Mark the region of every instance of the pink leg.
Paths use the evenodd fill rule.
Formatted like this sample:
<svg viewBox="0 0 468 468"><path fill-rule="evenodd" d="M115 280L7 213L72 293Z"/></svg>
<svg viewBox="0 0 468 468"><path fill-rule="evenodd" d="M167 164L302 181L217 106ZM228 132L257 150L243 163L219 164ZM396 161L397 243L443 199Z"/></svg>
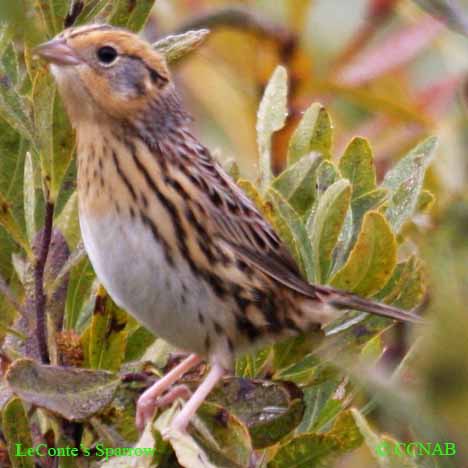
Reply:
<svg viewBox="0 0 468 468"><path fill-rule="evenodd" d="M196 412L207 396L222 377L224 375L225 371L221 365L214 363L211 368L207 376L201 385L197 389L188 402L184 406L181 412L176 416L171 425L171 430L185 431L190 420Z"/></svg>
<svg viewBox="0 0 468 468"><path fill-rule="evenodd" d="M138 400L136 415L136 427L142 432L146 424L153 416L156 406L156 399L165 391L184 374L198 364L202 360L197 355L192 354L179 364L166 375L145 391Z"/></svg>

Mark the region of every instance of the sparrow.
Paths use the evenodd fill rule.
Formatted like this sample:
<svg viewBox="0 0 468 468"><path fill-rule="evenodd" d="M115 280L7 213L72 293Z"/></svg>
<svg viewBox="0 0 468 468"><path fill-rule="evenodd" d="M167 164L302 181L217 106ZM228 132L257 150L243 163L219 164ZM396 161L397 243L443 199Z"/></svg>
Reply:
<svg viewBox="0 0 468 468"><path fill-rule="evenodd" d="M203 359L211 364L206 377L173 420L171 429L184 431L192 417L213 388L232 366L235 357L269 342L320 329L335 316L339 309L355 309L401 321L418 322L419 316L391 306L371 301L329 286L309 284L303 277L295 261L269 223L191 131L191 118L183 108L164 58L145 41L131 32L104 24L93 24L67 29L48 42L36 48L36 53L48 62L77 138L77 185L81 233L88 256L98 278L115 302L157 335L190 355L141 395L137 404L136 424L141 430L152 418L159 401L169 401L183 393L174 383Z"/></svg>

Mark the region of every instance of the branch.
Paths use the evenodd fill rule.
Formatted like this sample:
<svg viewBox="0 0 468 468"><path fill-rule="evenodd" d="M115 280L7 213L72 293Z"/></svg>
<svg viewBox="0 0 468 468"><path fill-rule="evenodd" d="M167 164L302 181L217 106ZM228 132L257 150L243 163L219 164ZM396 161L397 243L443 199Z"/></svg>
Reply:
<svg viewBox="0 0 468 468"><path fill-rule="evenodd" d="M179 27L174 34L180 34L191 30L204 29L214 29L218 27L229 27L253 33L258 36L273 40L279 44L281 56L283 61L287 62L297 47L298 43L297 35L285 27L279 24L265 19L245 8L239 7L228 7L214 10L196 17Z"/></svg>
<svg viewBox="0 0 468 468"><path fill-rule="evenodd" d="M36 323L36 331L40 354L42 362L46 364L50 363L47 343L46 312L46 296L44 290L44 273L52 235L52 231L54 207L53 202L47 201L46 205L44 227L43 229L41 243L34 271L35 295Z"/></svg>

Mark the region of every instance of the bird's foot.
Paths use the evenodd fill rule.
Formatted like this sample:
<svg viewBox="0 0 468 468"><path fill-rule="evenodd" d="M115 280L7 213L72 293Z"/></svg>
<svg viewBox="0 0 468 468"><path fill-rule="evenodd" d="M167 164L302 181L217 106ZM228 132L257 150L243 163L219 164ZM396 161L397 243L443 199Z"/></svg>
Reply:
<svg viewBox="0 0 468 468"><path fill-rule="evenodd" d="M136 425L140 432L142 432L147 423L152 419L155 413L156 409L170 405L178 398L188 399L192 394L189 388L185 385L176 385L159 398L154 398L154 395L143 393L138 400L136 414Z"/></svg>
<svg viewBox="0 0 468 468"><path fill-rule="evenodd" d="M137 404L136 419L136 425L140 432L142 432L147 422L152 419L156 408L158 406L157 402L158 398L176 382L180 377L191 369L201 361L201 359L193 353L174 368L166 375L159 380L142 394L138 400Z"/></svg>

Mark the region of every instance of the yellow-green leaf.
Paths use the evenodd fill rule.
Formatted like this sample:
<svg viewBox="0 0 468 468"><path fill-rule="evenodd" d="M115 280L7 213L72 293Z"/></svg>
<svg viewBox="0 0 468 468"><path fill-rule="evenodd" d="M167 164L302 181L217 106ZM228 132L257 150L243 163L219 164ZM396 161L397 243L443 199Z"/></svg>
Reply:
<svg viewBox="0 0 468 468"><path fill-rule="evenodd" d="M351 194L351 184L345 179L341 179L329 187L319 200L312 223L307 223L314 257L314 265L315 281L321 283L326 282L332 262L332 254L343 225L350 204Z"/></svg>
<svg viewBox="0 0 468 468"><path fill-rule="evenodd" d="M394 304L401 308L409 310L420 304L423 299L426 290L424 266L422 262L413 255L409 259L397 265L391 277L385 286L378 294L377 298L387 303Z"/></svg>
<svg viewBox="0 0 468 468"><path fill-rule="evenodd" d="M321 104L315 103L310 106L305 113L298 126L293 134L289 143L287 159L289 165L294 163L307 154L313 151L318 152L323 158L330 159L332 142L332 124L328 113Z"/></svg>
<svg viewBox="0 0 468 468"><path fill-rule="evenodd" d="M363 437L356 423L350 410L346 410L339 414L335 421L331 430L326 434L338 438L339 448L341 452L355 449L361 445L363 441Z"/></svg>
<svg viewBox="0 0 468 468"><path fill-rule="evenodd" d="M392 273L396 264L396 250L397 246L395 237L388 223L380 213L371 210L365 215L360 233L346 263L331 280L331 284L339 288L351 291L364 296L375 294L386 284Z"/></svg>
<svg viewBox="0 0 468 468"><path fill-rule="evenodd" d="M352 185L352 196L353 200L375 189L376 187L376 175L373 158L372 151L367 140L356 136L349 144L339 162L339 168L343 177L348 179Z"/></svg>
<svg viewBox="0 0 468 468"><path fill-rule="evenodd" d="M21 447L23 452L32 447L33 445L29 424L25 409L20 399L15 397L10 400L5 406L2 411L2 430L6 439L7 443L10 461L13 468L32 468L35 466L34 461L34 457L28 456L18 456L17 451L17 443Z"/></svg>
<svg viewBox="0 0 468 468"><path fill-rule="evenodd" d="M273 133L281 129L284 125L287 114L287 74L286 69L282 66L278 66L274 72L267 85L258 110L257 121L257 140L259 152L260 184L261 191L266 190L272 178L271 159L271 138Z"/></svg>
<svg viewBox="0 0 468 468"><path fill-rule="evenodd" d="M321 160L318 153L310 153L303 157L295 163L286 168L272 183L273 187L279 191L288 201L297 212L302 215L307 211L315 200L316 190L315 184L316 176L316 172Z"/></svg>
<svg viewBox="0 0 468 468"><path fill-rule="evenodd" d="M88 349L88 364L91 368L118 371L124 359L128 333L125 329L127 322L126 314L117 308L110 298L101 288L97 296L93 316L90 327Z"/></svg>

